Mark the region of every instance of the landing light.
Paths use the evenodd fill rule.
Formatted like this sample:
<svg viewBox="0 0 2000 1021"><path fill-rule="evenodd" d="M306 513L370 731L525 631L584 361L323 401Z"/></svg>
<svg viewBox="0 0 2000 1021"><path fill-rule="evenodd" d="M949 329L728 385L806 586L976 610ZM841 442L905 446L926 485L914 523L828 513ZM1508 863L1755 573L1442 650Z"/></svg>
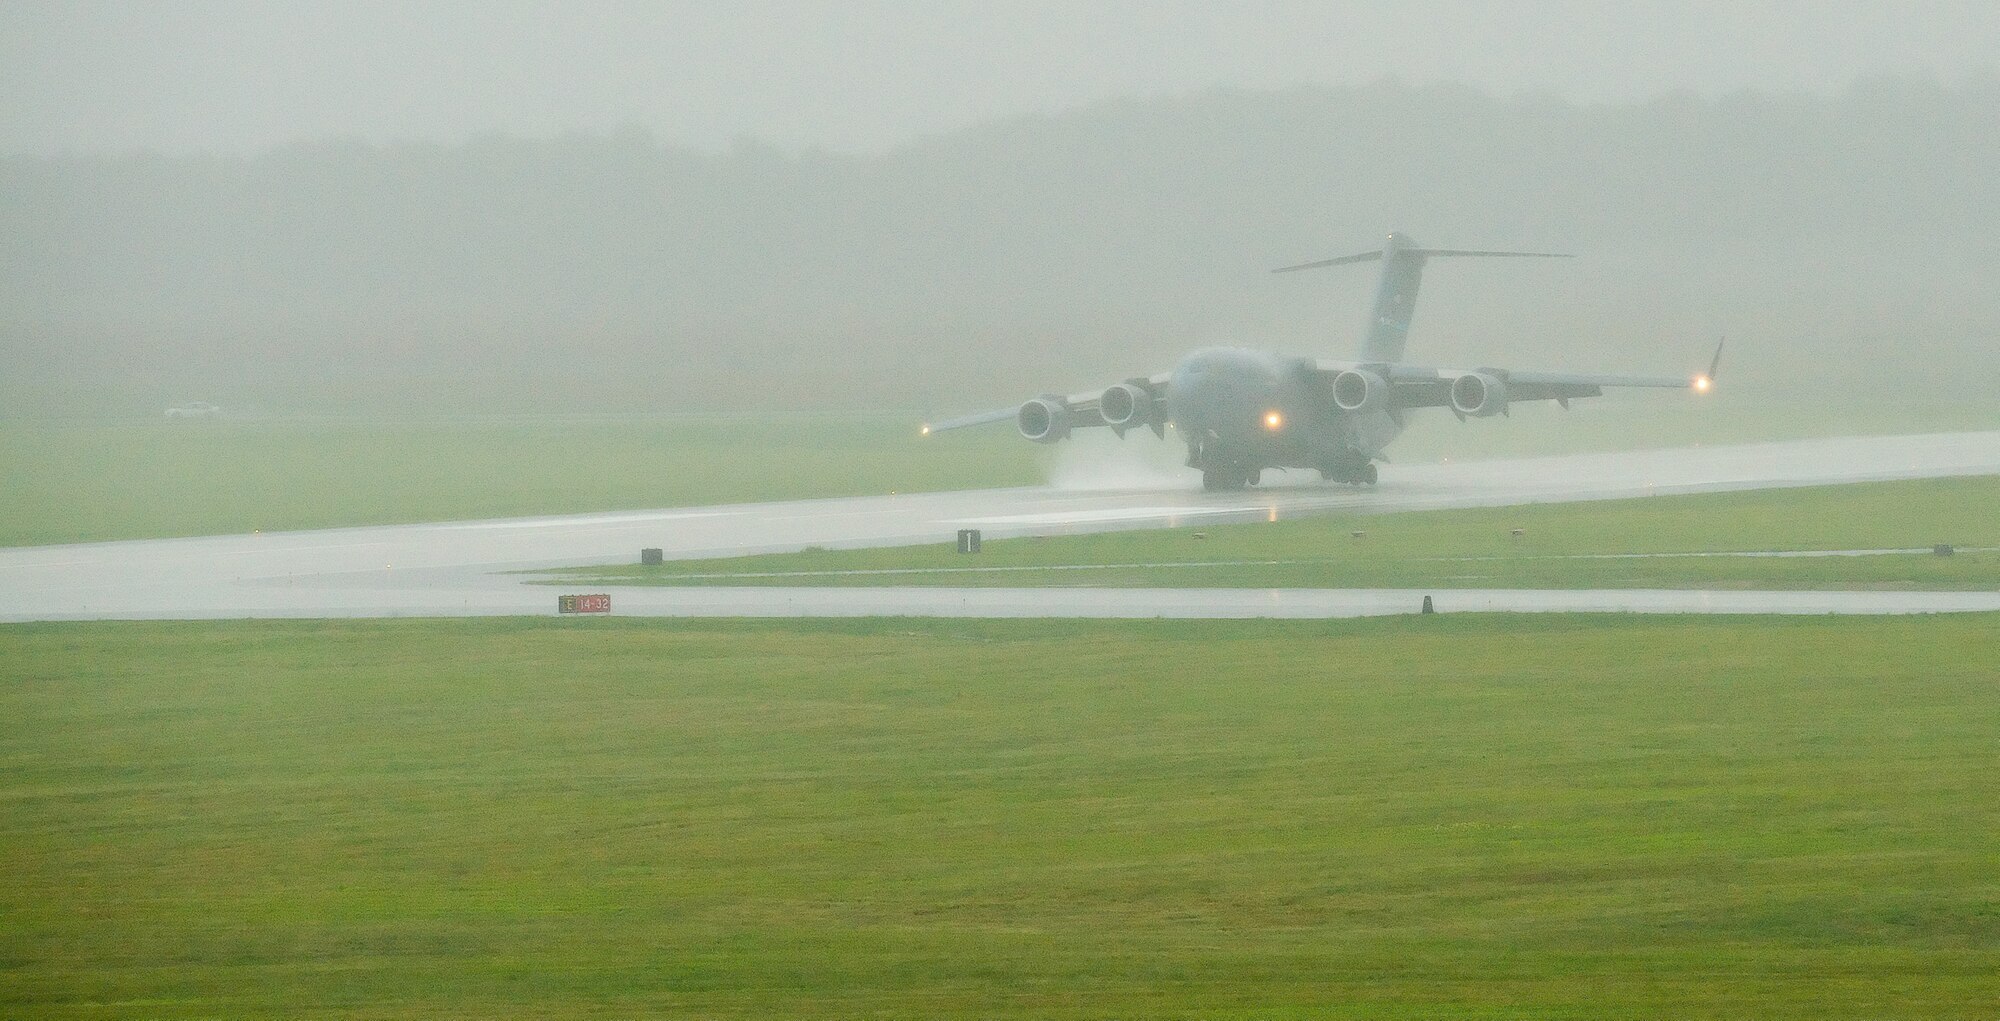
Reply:
<svg viewBox="0 0 2000 1021"><path fill-rule="evenodd" d="M920 435L927 436L931 433L931 427L927 424L925 424L920 427Z"/></svg>
<svg viewBox="0 0 2000 1021"><path fill-rule="evenodd" d="M1281 414L1277 410L1267 411L1263 418L1263 423L1266 429L1270 431L1276 431L1282 428L1283 424L1283 419Z"/></svg>
<svg viewBox="0 0 2000 1021"><path fill-rule="evenodd" d="M1711 378L1705 375L1694 377L1693 384L1693 389L1698 393L1706 393L1713 387L1713 382Z"/></svg>

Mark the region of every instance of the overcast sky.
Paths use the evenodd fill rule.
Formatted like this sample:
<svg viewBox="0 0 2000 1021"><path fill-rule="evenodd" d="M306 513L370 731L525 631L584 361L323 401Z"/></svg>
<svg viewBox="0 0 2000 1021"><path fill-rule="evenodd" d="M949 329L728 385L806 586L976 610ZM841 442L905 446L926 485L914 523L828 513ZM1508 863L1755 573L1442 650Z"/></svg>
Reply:
<svg viewBox="0 0 2000 1021"><path fill-rule="evenodd" d="M747 136L784 146L873 151L995 117L1053 111L1112 97L1186 92L1221 85L1255 88L1371 82L1393 73L1408 82L1462 81L1501 94L1543 89L1582 102L1632 100L1682 88L1713 95L1745 88L1831 92L1866 74L1921 75L1953 84L2000 68L2000 2L1531 2L1508 0L1259 3L791 2L416 3L412 2L80 2L76 0L0 0L0 152L146 149L252 152L291 140L342 136L453 141L491 130L533 136L640 125L666 141L715 148Z"/></svg>

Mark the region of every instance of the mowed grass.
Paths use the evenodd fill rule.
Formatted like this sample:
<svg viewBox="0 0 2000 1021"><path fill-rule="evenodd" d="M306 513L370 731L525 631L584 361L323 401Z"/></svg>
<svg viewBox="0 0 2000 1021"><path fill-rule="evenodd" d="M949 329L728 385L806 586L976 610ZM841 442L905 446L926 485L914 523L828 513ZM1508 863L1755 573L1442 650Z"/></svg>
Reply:
<svg viewBox="0 0 2000 1021"><path fill-rule="evenodd" d="M1565 1017L1960 1018L1992 1016L2000 985L2000 617L1854 619L1439 616L1347 622L909 622L755 623L533 620L19 625L0 632L0 1013L10 1017L619 1017Z"/></svg>
<svg viewBox="0 0 2000 1021"><path fill-rule="evenodd" d="M1275 522L988 541L977 556L960 555L952 543L886 549L834 550L548 572L566 582L607 584L1243 587L1636 588L1677 587L1995 589L2000 583L2000 475L1578 503L1374 515L1338 514ZM1921 550L1906 554L1809 558L1693 556L1627 557L1622 555L1878 549ZM1933 555L1938 543L1967 548L1950 556Z"/></svg>
<svg viewBox="0 0 2000 1021"><path fill-rule="evenodd" d="M1026 484L1040 480L1033 446L1004 431L920 443L912 422L888 419L684 421L654 420L509 422L163 422L138 425L5 425L0 433L0 546L483 518Z"/></svg>

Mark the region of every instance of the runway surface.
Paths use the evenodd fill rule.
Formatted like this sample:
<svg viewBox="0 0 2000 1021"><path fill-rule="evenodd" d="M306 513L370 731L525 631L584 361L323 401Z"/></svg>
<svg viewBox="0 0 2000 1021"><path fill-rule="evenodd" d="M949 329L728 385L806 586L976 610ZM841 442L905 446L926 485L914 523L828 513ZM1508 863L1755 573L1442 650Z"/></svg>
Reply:
<svg viewBox="0 0 2000 1021"><path fill-rule="evenodd" d="M959 528L981 528L988 538L1427 509L1573 501L1938 476L2000 474L2000 432L1839 439L1428 465L1384 466L1379 487L1281 487L1212 495L1198 490L1088 491L1035 488L900 495L536 518L0 549L0 620L496 615L552 613L556 590L502 572L541 567L636 561L640 548L659 547L671 558L950 541ZM754 616L920 614L979 616L1340 616L1409 611L1413 594L1397 590L787 589L618 589L613 606L618 614ZM1663 612L1931 612L2000 608L1994 593L1536 592L1483 590L1436 592L1441 609L1658 611Z"/></svg>

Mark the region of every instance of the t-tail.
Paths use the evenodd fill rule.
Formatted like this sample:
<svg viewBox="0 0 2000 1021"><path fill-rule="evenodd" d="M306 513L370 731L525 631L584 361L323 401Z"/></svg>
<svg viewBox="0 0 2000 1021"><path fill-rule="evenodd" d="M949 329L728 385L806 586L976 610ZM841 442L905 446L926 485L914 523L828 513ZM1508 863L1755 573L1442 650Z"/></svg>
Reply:
<svg viewBox="0 0 2000 1021"><path fill-rule="evenodd" d="M1285 272L1380 260L1384 263L1368 327L1358 359L1364 362L1396 362L1402 359L1425 264L1431 257L1506 257L1569 258L1567 254L1429 249L1418 246L1409 236L1393 233L1387 236L1383 249L1281 268L1273 272Z"/></svg>

